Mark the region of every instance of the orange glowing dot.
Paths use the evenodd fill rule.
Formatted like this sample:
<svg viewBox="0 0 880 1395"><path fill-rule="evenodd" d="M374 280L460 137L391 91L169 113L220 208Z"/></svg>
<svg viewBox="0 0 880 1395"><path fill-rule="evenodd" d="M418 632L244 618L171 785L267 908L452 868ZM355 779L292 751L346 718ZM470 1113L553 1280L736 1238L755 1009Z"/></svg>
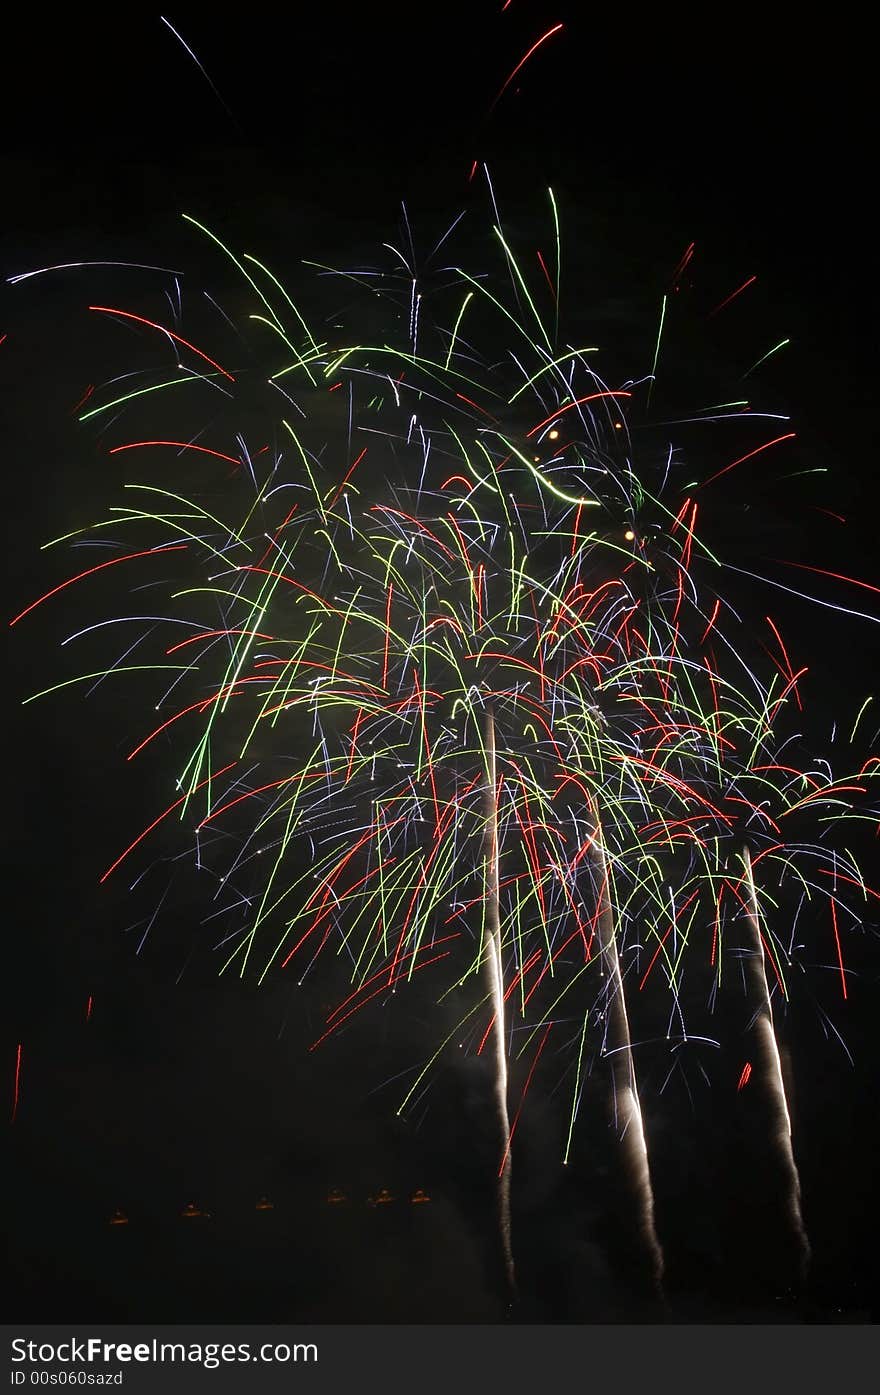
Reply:
<svg viewBox="0 0 880 1395"><path fill-rule="evenodd" d="M635 534L633 530L627 529L624 535L626 541L631 542L635 540Z"/></svg>
<svg viewBox="0 0 880 1395"><path fill-rule="evenodd" d="M548 431L548 439L553 440L558 439L559 435L559 431L555 428Z"/></svg>
<svg viewBox="0 0 880 1395"><path fill-rule="evenodd" d="M615 425L615 429L617 430L621 430L622 428L622 423L616 421Z"/></svg>

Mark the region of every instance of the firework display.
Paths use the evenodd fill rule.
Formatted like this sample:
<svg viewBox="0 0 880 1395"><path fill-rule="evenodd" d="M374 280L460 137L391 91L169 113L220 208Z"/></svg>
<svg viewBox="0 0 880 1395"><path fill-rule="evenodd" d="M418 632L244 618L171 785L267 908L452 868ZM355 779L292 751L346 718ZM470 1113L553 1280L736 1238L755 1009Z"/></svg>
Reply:
<svg viewBox="0 0 880 1395"><path fill-rule="evenodd" d="M497 269L460 270L446 246L441 291L428 297L409 245L388 248L392 269L307 267L328 305L319 322L261 261L233 253L200 224L192 231L237 269L248 304L240 334L220 311L213 343L191 341L178 282L156 272L170 299L88 307L138 343L138 367L89 394L77 413L127 475L106 517L57 541L87 560L13 619L23 625L42 607L66 608L71 642L105 647L103 662L43 686L27 701L68 702L103 678L124 689L134 768L152 759L168 786L168 800L110 856L100 878L154 879L158 902L175 867L194 864L208 888L204 924L223 973L303 982L330 962L347 983L313 1043L316 1050L412 988L438 1005L437 1029L398 1101L408 1111L452 1052L491 1056L497 1114L499 1203L508 1283L514 1283L509 1193L518 1111L507 1076L517 1071L520 1105L536 1071L553 1067L565 1105L565 1162L577 1151L579 1110L590 1078L604 1080L653 1275L663 1270L639 1086L640 1041L676 1061L685 1049L715 1050L717 995L733 979L757 1042L740 1084L772 1101L774 1141L789 1182L791 1228L808 1254L772 1005L784 1005L801 948L795 930L805 905L828 941L821 955L847 998L846 932L863 919L871 891L848 844L848 821L876 818L869 800L876 759L857 755L865 708L854 708L848 768L839 773L804 749L794 724L802 684L776 622L761 613L741 619L727 594L728 560L699 529L701 489L793 434L743 401L694 410L694 420L726 427L699 479L651 414L668 308L639 377L606 382L597 349L563 337L561 236L552 194L547 217L555 253L526 258L496 226ZM90 587L112 608L93 614Z"/></svg>

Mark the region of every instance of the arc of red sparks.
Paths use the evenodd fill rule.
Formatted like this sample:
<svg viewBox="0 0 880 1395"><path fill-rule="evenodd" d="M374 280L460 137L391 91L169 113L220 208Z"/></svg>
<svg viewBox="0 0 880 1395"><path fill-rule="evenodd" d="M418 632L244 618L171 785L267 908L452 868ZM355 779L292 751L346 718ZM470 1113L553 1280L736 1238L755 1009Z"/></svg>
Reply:
<svg viewBox="0 0 880 1395"><path fill-rule="evenodd" d="M562 30L564 26L560 21L539 38L530 48L508 76L489 107L490 116L501 97L528 60L537 49L555 34Z"/></svg>
<svg viewBox="0 0 880 1395"><path fill-rule="evenodd" d="M148 440L125 443L115 446L108 451L109 456L135 449L154 447L169 447L189 450L208 455L240 467L242 463L241 459L217 450L200 445L196 443L161 439L163 440Z"/></svg>
<svg viewBox="0 0 880 1395"><path fill-rule="evenodd" d="M756 275L752 275L735 290L731 293L710 312L708 318L711 318L732 302L737 297L747 288L757 280Z"/></svg>
<svg viewBox="0 0 880 1395"><path fill-rule="evenodd" d="M700 487L704 488L724 475L734 468L767 449L786 440L796 438L796 432L788 432L765 443L735 460L702 482Z"/></svg>
<svg viewBox="0 0 880 1395"><path fill-rule="evenodd" d="M842 996L845 1001L848 997L847 986L837 919L836 904L836 899L832 896L830 899L833 931L838 961L842 991Z"/></svg>
<svg viewBox="0 0 880 1395"><path fill-rule="evenodd" d="M512 1123L498 1173L499 1178L503 1175L510 1153L514 1136L530 1085L534 1074L553 1024L551 1021L547 1026L532 1064L524 1086L517 1112Z"/></svg>
<svg viewBox="0 0 880 1395"><path fill-rule="evenodd" d="M22 1045L20 1042L17 1047L15 1073L14 1078L13 1105L10 1123L14 1124L17 1116L19 1100L22 1052Z"/></svg>
<svg viewBox="0 0 880 1395"><path fill-rule="evenodd" d="M172 812L194 794L235 766L239 762L233 761L220 770L211 774L188 792L175 801L156 818L117 858L107 869L99 880L99 884L103 884L121 863L148 835L154 829Z"/></svg>
<svg viewBox="0 0 880 1395"><path fill-rule="evenodd" d="M530 439L544 427L557 420L568 411L594 400L605 399L630 398L632 393L625 390L608 390L588 394L558 408L551 414L532 428L526 434L526 439Z"/></svg>
<svg viewBox="0 0 880 1395"><path fill-rule="evenodd" d="M45 593L26 607L9 622L10 627L14 626L25 616L41 604L74 583L113 565L145 556L157 555L177 550L187 550L188 543L166 545L158 548L144 550L114 558L87 569L73 577L69 578Z"/></svg>
<svg viewBox="0 0 880 1395"><path fill-rule="evenodd" d="M163 325L136 314L116 308L94 305L87 307L92 311L104 313L134 321L155 329L166 335L204 360L230 381L235 382L234 376L194 345Z"/></svg>
<svg viewBox="0 0 880 1395"><path fill-rule="evenodd" d="M778 559L782 564L811 572L848 583L870 591L876 594L880 594L880 586L875 585L849 576L814 566L785 559Z"/></svg>
<svg viewBox="0 0 880 1395"><path fill-rule="evenodd" d="M449 957L450 951L444 951L406 970L401 967L391 979L381 985L361 1003L354 1006L323 1033L309 1048L310 1052L315 1050L325 1040L342 1025L342 1023L363 1007L370 1001L394 986L404 975L417 972L445 958Z"/></svg>

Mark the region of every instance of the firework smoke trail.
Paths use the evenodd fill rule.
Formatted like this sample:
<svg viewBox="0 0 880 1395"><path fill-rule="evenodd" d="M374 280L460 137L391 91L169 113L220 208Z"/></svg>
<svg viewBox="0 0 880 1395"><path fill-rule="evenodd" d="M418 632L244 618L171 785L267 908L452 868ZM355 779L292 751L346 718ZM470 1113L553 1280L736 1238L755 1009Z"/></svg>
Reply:
<svg viewBox="0 0 880 1395"><path fill-rule="evenodd" d="M495 1093L501 1144L501 1161L497 1185L497 1202L503 1257L508 1290L512 1295L515 1289L515 1273L512 1244L510 1204L511 1180L511 1135L507 1096L508 1082L501 925L499 897L498 781L496 755L494 710L487 704L484 724L487 773L485 792L486 818L486 915L485 972L494 1014Z"/></svg>
<svg viewBox="0 0 880 1395"><path fill-rule="evenodd" d="M800 1278L804 1277L810 1261L811 1250L801 1211L801 1186L793 1149L791 1121L786 1098L780 1053L774 1029L772 1005L767 977L763 936L750 852L747 846L742 850L747 898L745 918L751 942L744 966L750 1001L754 1009L752 1032L756 1062L755 1078L763 1081L765 1093L772 1112L771 1141L775 1147L786 1183L786 1215L798 1252Z"/></svg>
<svg viewBox="0 0 880 1395"><path fill-rule="evenodd" d="M601 823L596 816L595 836L589 852L597 882L597 928L605 978L606 1054L610 1060L615 1121L632 1187L637 1200L640 1233L651 1262L651 1274L655 1287L661 1288L664 1270L664 1258L656 1227L648 1151L638 1091L624 987L617 944L616 918L611 894L610 869L603 842Z"/></svg>

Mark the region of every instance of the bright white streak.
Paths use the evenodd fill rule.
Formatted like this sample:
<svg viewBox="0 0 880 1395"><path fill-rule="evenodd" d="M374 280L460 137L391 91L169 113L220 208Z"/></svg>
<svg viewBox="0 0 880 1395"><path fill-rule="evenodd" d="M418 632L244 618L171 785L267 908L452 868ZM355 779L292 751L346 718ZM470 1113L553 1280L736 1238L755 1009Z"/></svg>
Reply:
<svg viewBox="0 0 880 1395"><path fill-rule="evenodd" d="M811 1252L801 1212L801 1187L793 1151L791 1121L785 1093L781 1059L773 1025L772 1008L766 973L766 962L750 854L747 846L742 853L748 893L747 920L752 939L751 953L745 962L746 973L757 1008L753 1031L760 1073L774 1117L773 1138L787 1182L787 1207L788 1219L798 1247L801 1276L806 1272Z"/></svg>
<svg viewBox="0 0 880 1395"><path fill-rule="evenodd" d="M515 1291L515 1275L511 1235L510 1200L511 1172L510 1125L507 1101L508 1075L505 1042L505 1021L499 901L499 856L496 755L494 714L491 707L487 707L485 717L485 747L487 774L485 793L486 824L485 841L485 856L486 932L484 949L487 984L494 1011L493 1041L495 1061L495 1093L502 1147L497 1196L499 1226L504 1264L510 1295Z"/></svg>
<svg viewBox="0 0 880 1395"><path fill-rule="evenodd" d="M652 1278L657 1288L661 1285L664 1269L664 1258L655 1223L653 1192L643 1120L638 1094L622 975L620 965L611 896L609 869L602 838L601 826L597 816L595 837L591 846L591 856L599 882L599 913L597 919L600 947L607 984L606 993L608 1030L611 1040L610 1056L615 1120L638 1202L640 1231L651 1261Z"/></svg>

